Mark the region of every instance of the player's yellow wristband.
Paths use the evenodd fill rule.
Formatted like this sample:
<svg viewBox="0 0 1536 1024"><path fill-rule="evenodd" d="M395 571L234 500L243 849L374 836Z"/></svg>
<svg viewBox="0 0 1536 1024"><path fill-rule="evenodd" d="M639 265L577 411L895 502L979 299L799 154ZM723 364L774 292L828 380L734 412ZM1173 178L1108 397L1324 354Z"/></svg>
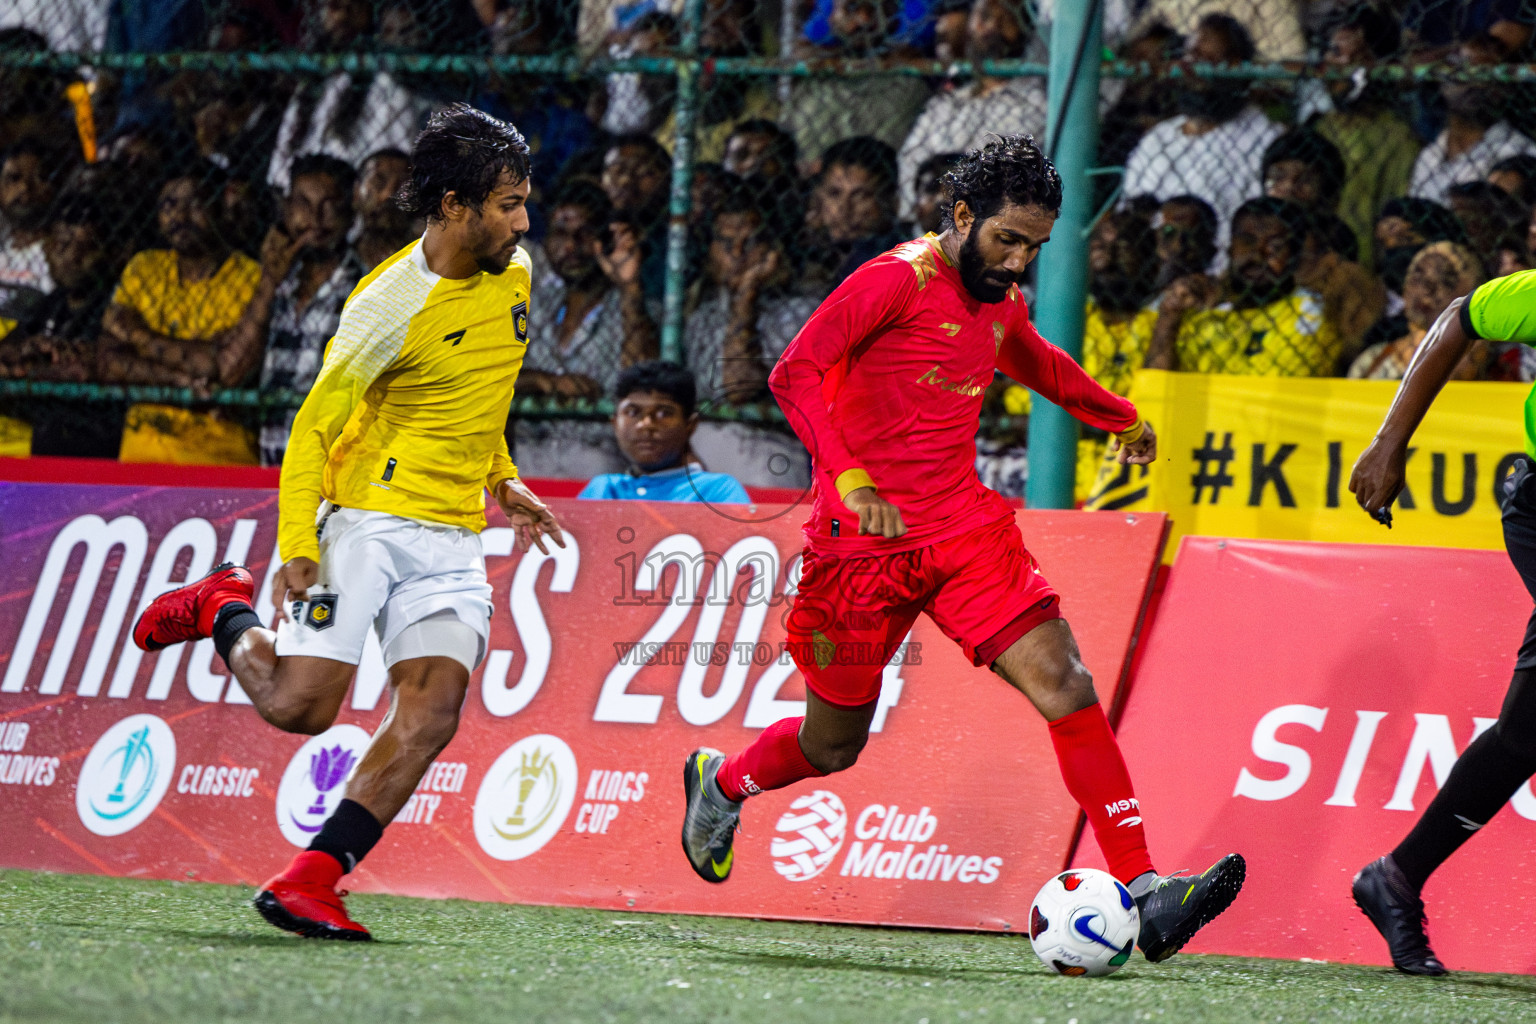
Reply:
<svg viewBox="0 0 1536 1024"><path fill-rule="evenodd" d="M835 485L840 497L846 499L847 495L853 491L862 487L877 488L867 471L861 468L853 468L845 471L836 478Z"/></svg>
<svg viewBox="0 0 1536 1024"><path fill-rule="evenodd" d="M1146 433L1146 422L1138 416L1137 421L1125 431L1115 433L1116 440L1123 445L1133 443L1139 440Z"/></svg>

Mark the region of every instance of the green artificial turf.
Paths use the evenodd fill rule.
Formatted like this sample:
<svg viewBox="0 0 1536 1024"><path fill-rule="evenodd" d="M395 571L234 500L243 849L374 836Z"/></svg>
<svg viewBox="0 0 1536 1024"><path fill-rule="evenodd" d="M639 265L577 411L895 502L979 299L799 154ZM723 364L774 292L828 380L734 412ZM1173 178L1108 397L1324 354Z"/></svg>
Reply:
<svg viewBox="0 0 1536 1024"><path fill-rule="evenodd" d="M336 1024L450 1020L491 1024L532 1022L715 1022L859 1024L1021 1021L1038 1024L1150 1021L1173 1024L1333 1021L1536 1022L1536 978L1465 974L1434 980L1405 977L1382 969L1220 957L1181 956L1157 967L1138 958L1107 979L1060 978L1040 966L1024 938L357 896L348 904L379 938L371 944L304 941L267 927L246 904L249 891L233 887L0 871L0 1021L193 1022L236 1020Z"/></svg>

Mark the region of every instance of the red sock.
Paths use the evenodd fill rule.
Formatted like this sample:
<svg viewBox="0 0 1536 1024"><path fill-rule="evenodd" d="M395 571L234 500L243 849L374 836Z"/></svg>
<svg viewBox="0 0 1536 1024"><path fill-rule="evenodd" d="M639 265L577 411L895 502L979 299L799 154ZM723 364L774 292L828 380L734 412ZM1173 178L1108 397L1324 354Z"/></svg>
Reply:
<svg viewBox="0 0 1536 1024"><path fill-rule="evenodd" d="M334 889L344 873L342 864L330 854L320 851L307 850L298 854L278 878L288 881L319 884Z"/></svg>
<svg viewBox="0 0 1536 1024"><path fill-rule="evenodd" d="M1123 884L1153 869L1147 849L1139 807L1125 763L1101 705L1097 703L1048 724L1065 786L1085 812L1110 871Z"/></svg>
<svg viewBox="0 0 1536 1024"><path fill-rule="evenodd" d="M740 801L751 795L784 787L802 779L825 775L807 762L798 740L798 733L803 717L783 719L766 728L753 743L743 750L728 756L720 768L717 778L721 791L729 800Z"/></svg>

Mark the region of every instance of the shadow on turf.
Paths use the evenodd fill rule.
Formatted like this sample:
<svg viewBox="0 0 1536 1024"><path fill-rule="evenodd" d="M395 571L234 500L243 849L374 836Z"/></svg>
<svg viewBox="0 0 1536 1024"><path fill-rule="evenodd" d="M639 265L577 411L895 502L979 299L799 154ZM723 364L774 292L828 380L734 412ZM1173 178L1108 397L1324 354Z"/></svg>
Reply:
<svg viewBox="0 0 1536 1024"><path fill-rule="evenodd" d="M1429 985L1442 984L1447 981L1458 986L1475 986L1485 988L1505 990L1527 996L1536 996L1536 980L1530 979L1522 980L1512 976L1486 975L1471 975L1452 971L1445 979L1421 979ZM1396 971L1387 973L1396 975ZM1405 979L1410 976L1402 975Z"/></svg>
<svg viewBox="0 0 1536 1024"><path fill-rule="evenodd" d="M741 965L891 974L914 977L961 980L988 977L1004 979L1026 976L1051 976L1030 962L1016 970L989 968L949 968L877 963L863 959L813 954L747 952L700 945L700 955ZM1383 975L1400 978L1405 983L1476 987L1529 996L1536 995L1536 980L1492 975L1453 974L1445 979L1414 979L1385 970ZM1127 982L1184 985L1209 983L1210 979L1203 975L1154 969L1110 976L1098 980L1098 984Z"/></svg>
<svg viewBox="0 0 1536 1024"><path fill-rule="evenodd" d="M146 929L159 935L176 937L209 945L237 948L303 948L319 947L345 949L361 952L383 948L404 949L425 944L409 940L377 939L370 943L345 942L308 939L274 928L267 931L195 931L183 929ZM426 944L436 948L466 944L434 941Z"/></svg>
<svg viewBox="0 0 1536 1024"><path fill-rule="evenodd" d="M737 951L701 945L697 948L702 957L711 957L736 964L804 970L816 969L855 972L866 972L938 979L960 979L987 977L1006 979L1024 975L1039 975L1044 971L1024 969L1016 970L989 968L951 968L896 964L883 964L863 959L816 954L768 953Z"/></svg>

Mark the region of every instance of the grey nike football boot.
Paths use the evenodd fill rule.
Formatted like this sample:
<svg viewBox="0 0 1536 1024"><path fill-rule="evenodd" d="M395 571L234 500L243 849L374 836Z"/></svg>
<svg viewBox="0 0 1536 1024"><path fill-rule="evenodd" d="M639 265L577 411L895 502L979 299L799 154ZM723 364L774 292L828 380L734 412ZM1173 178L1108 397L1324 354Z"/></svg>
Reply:
<svg viewBox="0 0 1536 1024"><path fill-rule="evenodd" d="M733 861L732 845L742 805L725 797L719 788L716 776L726 757L721 751L700 747L688 756L684 769L686 807L681 836L683 848L694 871L707 882L720 883L729 877Z"/></svg>

